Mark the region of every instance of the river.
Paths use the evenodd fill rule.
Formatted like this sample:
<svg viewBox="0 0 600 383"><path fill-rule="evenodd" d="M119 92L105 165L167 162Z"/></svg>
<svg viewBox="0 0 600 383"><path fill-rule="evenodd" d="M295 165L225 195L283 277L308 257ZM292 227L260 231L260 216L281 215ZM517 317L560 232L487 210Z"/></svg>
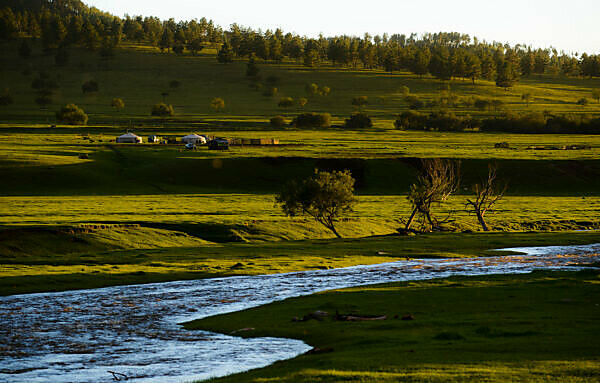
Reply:
<svg viewBox="0 0 600 383"><path fill-rule="evenodd" d="M272 338L243 339L209 332L184 330L178 323L223 313L232 312L288 298L326 290L377 283L435 278L456 275L476 275L506 273L526 273L538 269L573 269L573 264L600 260L600 244L582 246L542 247L503 249L522 252L524 255L460 259L439 259L407 260L375 265L270 275L233 277L114 287L96 289L0 297L0 382L113 382L111 371L124 375L134 382L186 382L231 374L268 365L276 361L294 357L309 350L310 346L296 340Z"/></svg>

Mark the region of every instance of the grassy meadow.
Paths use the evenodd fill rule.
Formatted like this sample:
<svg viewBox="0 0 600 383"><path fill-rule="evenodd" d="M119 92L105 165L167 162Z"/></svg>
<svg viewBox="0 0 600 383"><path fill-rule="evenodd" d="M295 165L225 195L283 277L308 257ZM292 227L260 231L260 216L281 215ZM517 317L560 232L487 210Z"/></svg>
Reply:
<svg viewBox="0 0 600 383"><path fill-rule="evenodd" d="M217 382L244 381L294 382L299 381L324 382L384 382L409 381L420 382L509 381L544 382L548 381L586 382L599 380L600 362L597 351L599 274L595 271L550 273L540 272L524 275L503 275L480 277L455 277L447 279L377 285L328 292L293 299L239 312L211 317L185 324L187 328L229 333L239 330L236 336L249 337L271 336L300 339L321 351L302 355L294 359L276 363L268 367L213 380ZM336 321L333 317L338 312L345 315L387 315L387 320L371 321ZM329 316L318 321L292 322L292 318L306 315L317 310L328 312ZM401 320L410 314L413 320Z"/></svg>

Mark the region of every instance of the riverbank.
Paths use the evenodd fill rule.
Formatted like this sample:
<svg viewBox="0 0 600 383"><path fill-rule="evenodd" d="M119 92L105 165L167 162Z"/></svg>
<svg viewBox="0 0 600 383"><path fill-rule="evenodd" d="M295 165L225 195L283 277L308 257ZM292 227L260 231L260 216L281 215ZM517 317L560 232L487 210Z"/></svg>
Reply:
<svg viewBox="0 0 600 383"><path fill-rule="evenodd" d="M239 275L261 275L320 269L328 269L391 262L402 259L435 258L459 258L498 255L489 249L523 246L579 245L600 242L600 232L549 232L515 233L496 232L492 233L438 233L415 236L385 236L349 239L209 244L201 246L119 250L68 254L53 254L48 252L26 257L3 256L0 260L0 295L7 295L95 288L112 286L220 277Z"/></svg>
<svg viewBox="0 0 600 383"><path fill-rule="evenodd" d="M352 382L409 380L418 382L503 381L541 381L586 382L600 379L600 362L597 345L600 340L598 320L600 313L600 271L596 269L577 272L535 272L531 274L464 277L395 283L346 289L286 300L240 312L206 318L186 324L186 328L206 330L248 338L269 336L299 339L314 347L313 351L291 360L279 362L268 367L215 380L219 382L264 381L282 382L297 381L330 382L343 380ZM382 320L358 320L373 317Z"/></svg>

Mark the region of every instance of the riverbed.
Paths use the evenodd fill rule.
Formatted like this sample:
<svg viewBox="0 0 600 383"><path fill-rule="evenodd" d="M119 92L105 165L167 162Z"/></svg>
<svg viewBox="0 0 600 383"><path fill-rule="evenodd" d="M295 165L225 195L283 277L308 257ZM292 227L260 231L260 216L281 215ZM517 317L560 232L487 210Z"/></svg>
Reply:
<svg viewBox="0 0 600 383"><path fill-rule="evenodd" d="M186 331L178 323L214 315L241 310L292 297L306 295L325 290L388 282L437 278L443 277L508 273L526 273L538 269L573 269L578 263L600 262L600 244L582 246L561 246L503 249L523 253L519 255L458 259L412 259L376 265L259 276L243 276L104 288L100 289L9 296L0 298L0 382L113 382L114 376L136 382L186 382L231 374L269 365L276 361L292 358L312 348L298 340L271 338L243 339L231 336L200 331Z"/></svg>

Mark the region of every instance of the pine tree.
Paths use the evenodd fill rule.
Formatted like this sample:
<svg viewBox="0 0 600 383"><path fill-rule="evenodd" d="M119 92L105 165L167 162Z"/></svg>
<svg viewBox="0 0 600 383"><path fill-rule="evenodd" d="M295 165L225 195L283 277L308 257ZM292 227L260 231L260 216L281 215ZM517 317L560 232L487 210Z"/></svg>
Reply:
<svg viewBox="0 0 600 383"><path fill-rule="evenodd" d="M227 42L224 42L218 52L217 57L218 62L223 63L229 63L233 61L233 52L230 46Z"/></svg>

